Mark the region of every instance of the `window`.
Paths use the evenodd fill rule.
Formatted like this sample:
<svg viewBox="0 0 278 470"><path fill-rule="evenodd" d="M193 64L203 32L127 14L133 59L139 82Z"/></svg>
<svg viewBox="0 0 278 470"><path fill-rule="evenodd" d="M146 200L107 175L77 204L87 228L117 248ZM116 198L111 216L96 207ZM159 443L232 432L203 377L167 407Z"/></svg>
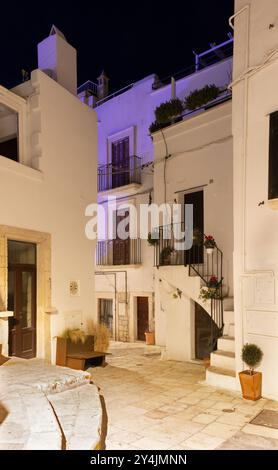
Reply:
<svg viewBox="0 0 278 470"><path fill-rule="evenodd" d="M273 199L278 198L278 111L270 114L270 124L269 147L269 177L268 198Z"/></svg>
<svg viewBox="0 0 278 470"><path fill-rule="evenodd" d="M15 161L19 161L18 148L18 114L14 111L4 105L0 104L0 156L8 158Z"/></svg>
<svg viewBox="0 0 278 470"><path fill-rule="evenodd" d="M115 188L129 184L130 180L129 167L129 138L127 137L112 143L112 187Z"/></svg>
<svg viewBox="0 0 278 470"><path fill-rule="evenodd" d="M128 210L124 211L116 211L115 215L116 219L117 235L115 240L113 240L113 265L125 265L130 264L130 240L129 236L125 239L121 239L118 233L118 228L119 224L124 224L123 229L127 234L129 231L129 211Z"/></svg>

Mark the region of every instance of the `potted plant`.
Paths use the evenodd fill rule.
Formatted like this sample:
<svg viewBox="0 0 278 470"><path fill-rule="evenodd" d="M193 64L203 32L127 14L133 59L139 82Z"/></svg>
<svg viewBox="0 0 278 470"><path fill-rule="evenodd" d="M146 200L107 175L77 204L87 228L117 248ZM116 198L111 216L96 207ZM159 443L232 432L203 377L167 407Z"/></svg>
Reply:
<svg viewBox="0 0 278 470"><path fill-rule="evenodd" d="M148 242L150 246L155 246L157 245L159 241L158 236L158 232L156 231L152 231L154 232L149 232L148 235Z"/></svg>
<svg viewBox="0 0 278 470"><path fill-rule="evenodd" d="M174 119L181 115L183 111L183 106L182 101L177 98L178 99L173 99L169 101L162 103L155 109L155 113L156 121L158 124L162 124L169 123L169 124L174 121Z"/></svg>
<svg viewBox="0 0 278 470"><path fill-rule="evenodd" d="M173 249L172 250L170 256L170 264L173 265L177 265L178 263L178 254L179 254L177 250Z"/></svg>
<svg viewBox="0 0 278 470"><path fill-rule="evenodd" d="M154 323L154 318L151 318L148 330L145 331L145 337L146 345L153 345L155 344L155 340Z"/></svg>
<svg viewBox="0 0 278 470"><path fill-rule="evenodd" d="M215 247L216 247L216 243L214 237L211 235L205 235L204 241L204 245L208 254L212 254Z"/></svg>
<svg viewBox="0 0 278 470"><path fill-rule="evenodd" d="M223 279L223 277L220 281L216 276L211 276L211 277L207 283L207 285L201 288L199 298L204 301L206 301L212 299L221 299L221 293L220 289Z"/></svg>
<svg viewBox="0 0 278 470"><path fill-rule="evenodd" d="M160 254L160 261L162 265L169 265L171 262L171 253L173 252L173 248L169 247L171 246L167 246L163 248Z"/></svg>
<svg viewBox="0 0 278 470"><path fill-rule="evenodd" d="M221 92L220 88L213 84L209 85L207 85L200 89L197 89L191 92L185 99L185 108L192 111L196 109L200 108L209 102L217 98Z"/></svg>
<svg viewBox="0 0 278 470"><path fill-rule="evenodd" d="M245 370L239 373L240 382L242 390L242 394L244 398L255 401L261 398L262 384L262 372L255 372L255 368L259 366L263 357L263 352L258 346L254 344L250 344L246 343L242 349L242 359L245 364L249 367L249 370Z"/></svg>

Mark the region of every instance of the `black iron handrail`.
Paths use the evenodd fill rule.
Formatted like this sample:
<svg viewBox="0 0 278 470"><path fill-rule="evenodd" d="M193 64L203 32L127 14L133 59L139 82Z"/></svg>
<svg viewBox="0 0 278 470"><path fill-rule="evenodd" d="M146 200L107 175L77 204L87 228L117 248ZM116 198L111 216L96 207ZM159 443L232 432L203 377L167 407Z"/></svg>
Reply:
<svg viewBox="0 0 278 470"><path fill-rule="evenodd" d="M101 165L98 168L98 191L104 191L116 188L130 184L134 183L141 184L141 176L142 158L134 155L128 157L122 162L115 164L110 163Z"/></svg>
<svg viewBox="0 0 278 470"><path fill-rule="evenodd" d="M104 266L127 265L132 265L141 264L141 239L134 239L120 240L116 239L114 240L103 240L97 242L96 253L96 264Z"/></svg>
<svg viewBox="0 0 278 470"><path fill-rule="evenodd" d="M154 265L157 267L169 265L174 266L181 265L188 266L188 270L190 276L196 275L200 277L202 288L210 289L210 293L212 328L212 336L211 341L214 342L216 336L221 336L223 332L224 321L223 320L223 254L217 245L209 252L204 245L205 235L198 231L193 231L193 244L190 250L180 251L175 249L177 243L183 240L176 240L174 235L174 224L166 226L160 226L157 230L157 241L154 246ZM217 280L217 287L211 290L212 282ZM184 231L184 224L183 221L180 225L181 231Z"/></svg>

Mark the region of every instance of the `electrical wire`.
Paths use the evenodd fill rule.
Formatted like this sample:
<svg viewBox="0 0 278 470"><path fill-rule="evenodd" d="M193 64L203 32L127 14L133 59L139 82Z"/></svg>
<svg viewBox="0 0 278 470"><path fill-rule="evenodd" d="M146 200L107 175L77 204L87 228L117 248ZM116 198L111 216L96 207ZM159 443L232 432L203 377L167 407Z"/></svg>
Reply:
<svg viewBox="0 0 278 470"><path fill-rule="evenodd" d="M271 50L267 56L263 61L261 64L254 66L250 67L244 72L227 87L230 88L230 89L241 81L245 79L246 76L253 75L259 71L263 69L270 63L272 58L278 53L278 48Z"/></svg>

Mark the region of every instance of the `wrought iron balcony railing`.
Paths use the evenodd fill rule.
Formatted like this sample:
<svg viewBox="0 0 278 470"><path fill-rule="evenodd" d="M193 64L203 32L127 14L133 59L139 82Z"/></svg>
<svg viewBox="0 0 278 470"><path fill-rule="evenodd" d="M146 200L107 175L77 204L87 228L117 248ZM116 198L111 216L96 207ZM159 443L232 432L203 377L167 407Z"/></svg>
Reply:
<svg viewBox="0 0 278 470"><path fill-rule="evenodd" d="M113 189L128 185L134 183L141 184L141 172L142 158L135 156L130 156L123 161L123 162L115 164L111 163L105 164L98 167L98 191L104 191Z"/></svg>
<svg viewBox="0 0 278 470"><path fill-rule="evenodd" d="M98 241L97 245L96 254L96 264L104 266L121 265L132 265L141 264L141 239L134 239L120 240L116 239L114 240L110 240Z"/></svg>

